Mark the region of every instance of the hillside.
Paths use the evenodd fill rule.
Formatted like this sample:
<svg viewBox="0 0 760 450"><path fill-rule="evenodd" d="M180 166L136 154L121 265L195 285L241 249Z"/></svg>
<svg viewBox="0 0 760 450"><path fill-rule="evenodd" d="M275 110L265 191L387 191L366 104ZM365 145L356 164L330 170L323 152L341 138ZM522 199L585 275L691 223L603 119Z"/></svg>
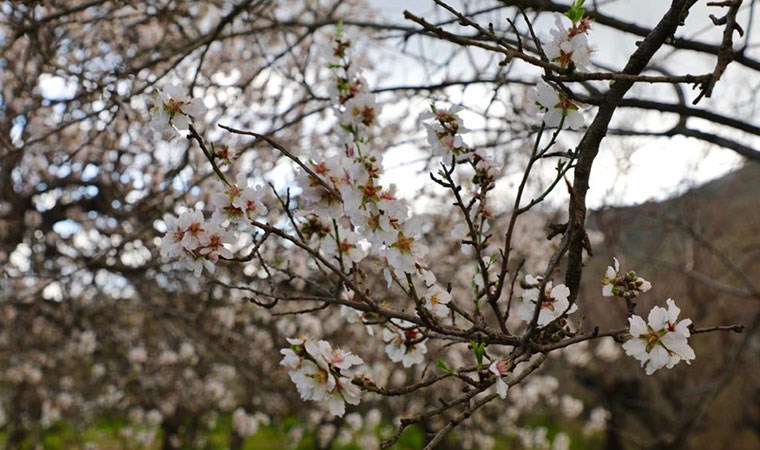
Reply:
<svg viewBox="0 0 760 450"><path fill-rule="evenodd" d="M690 368L684 365L646 378L642 383L634 361L622 360L620 364L600 369L604 381L589 386L588 374L579 374L578 379L605 402L614 415L607 448L701 448L705 441L726 443L718 448L747 449L760 448L760 363L760 342L758 330L760 319L760 164L749 164L739 170L667 201L596 211L590 215L588 228L604 235L604 243L597 244L584 272L584 283L579 301L590 323L601 323L611 328L625 325L625 309L621 302L601 297L599 285L603 272L614 256L619 258L624 270L634 269L655 287L639 298L638 314L643 315L655 304L664 306L667 298L674 298L683 311L681 317L691 317L697 327L743 323L747 328L743 334L713 333L692 337L691 342L698 356ZM638 434L635 445L629 438Z"/></svg>

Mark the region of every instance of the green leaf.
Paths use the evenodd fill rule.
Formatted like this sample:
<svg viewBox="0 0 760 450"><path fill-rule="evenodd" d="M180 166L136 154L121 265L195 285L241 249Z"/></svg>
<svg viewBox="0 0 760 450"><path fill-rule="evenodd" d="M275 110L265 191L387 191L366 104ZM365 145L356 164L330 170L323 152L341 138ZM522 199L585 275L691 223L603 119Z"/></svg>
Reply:
<svg viewBox="0 0 760 450"><path fill-rule="evenodd" d="M477 363L478 370L482 369L482 363L486 345L485 343L477 343L474 341L470 341L470 345L475 355Z"/></svg>
<svg viewBox="0 0 760 450"><path fill-rule="evenodd" d="M582 7L585 0L575 0L570 9L564 14L574 23L576 23L582 19L586 11Z"/></svg>
<svg viewBox="0 0 760 450"><path fill-rule="evenodd" d="M451 375L456 375L456 372L448 367L444 361L440 359L436 360L436 365L445 373Z"/></svg>

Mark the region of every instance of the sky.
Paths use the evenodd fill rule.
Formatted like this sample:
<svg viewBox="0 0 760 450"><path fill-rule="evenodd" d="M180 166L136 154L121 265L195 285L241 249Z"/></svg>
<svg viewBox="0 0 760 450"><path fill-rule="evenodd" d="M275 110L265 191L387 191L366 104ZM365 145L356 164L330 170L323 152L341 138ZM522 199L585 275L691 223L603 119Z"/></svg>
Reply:
<svg viewBox="0 0 760 450"><path fill-rule="evenodd" d="M592 172L588 202L592 208L614 205L636 204L651 200L660 200L681 193L690 188L723 175L741 166L743 160L731 151L710 146L700 141L679 137L670 139L632 138L616 141L612 139L605 140ZM399 146L388 151L386 158L387 181L397 184L402 195L412 197L417 191L417 175L420 166L407 162L423 155L424 149L412 144ZM406 8L414 14L430 18L446 17L445 12L435 10L432 0L369 0L377 15L389 21L410 24L403 19L403 12ZM622 39L598 26L589 37L596 50L596 58L614 66L621 66L635 47L634 41ZM614 1L605 1L604 11L644 25L653 23L658 18L667 2L656 0ZM408 60L391 56L390 60L398 62L383 67L382 79L369 79L379 87L426 81L428 76L423 67L408 64ZM709 71L711 62L677 55L670 55L665 52L655 56L659 64L677 64L679 70L694 73ZM715 32L705 32L702 26L708 22L706 7L693 11L691 19L682 33L686 35L697 35L702 40L716 39ZM41 79L40 89L46 98L64 98L75 89L60 78ZM552 24L550 19L535 24L539 34L547 34ZM628 111L622 110L615 114L623 119L642 120ZM735 82L730 72L719 84L720 89ZM412 105L419 114L428 107L424 100ZM475 116L465 117L465 126L478 127ZM494 2L476 1L467 3L473 9ZM386 116L393 116L394 105L385 105ZM661 117L649 117L649 121L661 121ZM482 98L488 98L488 91L483 91ZM591 120L591 113L586 112L587 121ZM708 99L704 104L709 106L713 100ZM652 123L653 128L657 128L658 123ZM448 51L441 45L440 51Z"/></svg>
<svg viewBox="0 0 760 450"><path fill-rule="evenodd" d="M743 161L735 152L714 147L694 139L676 137L671 139L636 138L626 140L622 147L609 139L605 140L592 172L588 202L592 208L614 205L627 205L668 198L739 168ZM602 11L650 27L660 16L669 3L659 0L612 1L598 1L603 5ZM595 58L613 66L622 67L627 57L635 48L634 39L623 39L600 26L593 30L590 40L597 50ZM435 7L432 0L370 0L376 13L390 21L404 22L403 11L407 9L418 16L433 17ZM718 13L700 2L692 12L685 26L678 32L684 36L697 36L700 40L713 42L719 39L719 31L710 26L709 13ZM671 55L667 50L656 54L655 63L673 68L682 73L704 73L711 72L713 61L695 58L687 54ZM389 85L425 77L424 73L406 64L383 81ZM389 178L402 185L415 171L414 165L389 170ZM717 94L731 89L723 85L736 84L741 77L733 73L730 68L719 84ZM615 115L623 120L641 120L640 116L633 115L630 111L621 110ZM552 22L540 22L535 25L541 35L541 31L547 34ZM662 117L649 117L654 129L662 129ZM720 95L715 95L718 100L706 99L699 106L720 105ZM475 9L495 2L468 2L468 7ZM388 167L400 166L391 152L388 159ZM690 120L690 127L709 127L709 124L697 124ZM409 155L409 149L400 148L397 153ZM587 122L593 117L587 112ZM451 0L452 5L459 3Z"/></svg>

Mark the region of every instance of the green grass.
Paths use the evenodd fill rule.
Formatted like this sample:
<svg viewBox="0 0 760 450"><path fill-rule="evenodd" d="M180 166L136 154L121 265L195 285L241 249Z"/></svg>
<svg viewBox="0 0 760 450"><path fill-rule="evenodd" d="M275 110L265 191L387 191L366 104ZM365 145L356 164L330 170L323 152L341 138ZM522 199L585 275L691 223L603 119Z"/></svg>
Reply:
<svg viewBox="0 0 760 450"><path fill-rule="evenodd" d="M92 426L83 430L78 430L72 426L64 423L59 423L45 431L41 441L45 450L71 450L82 449L88 443L95 444L99 450L160 450L161 432L157 433L154 442L147 446L125 440L118 432L131 424L121 418L100 418ZM585 436L582 432L582 424L558 420L555 416L537 415L523 419L522 425L530 428L543 427L548 430L548 436L552 441L559 432L567 433L572 441L571 450L582 450L602 448L602 435ZM243 450L280 450L288 448L288 431L299 424L298 419L293 417L276 424L260 427L258 432L245 440ZM219 417L214 428L206 434L206 444L202 450L223 450L228 448L231 428L231 416L225 415ZM416 450L424 447L424 434L419 428L412 426L406 429L392 450ZM509 436L495 436L496 444L495 450L509 450L521 448L519 440ZM314 434L306 433L295 450L312 450L314 446ZM334 450L361 450L357 445L333 445ZM4 448L7 440L7 431L0 431L0 448ZM35 439L31 436L22 448L32 450Z"/></svg>

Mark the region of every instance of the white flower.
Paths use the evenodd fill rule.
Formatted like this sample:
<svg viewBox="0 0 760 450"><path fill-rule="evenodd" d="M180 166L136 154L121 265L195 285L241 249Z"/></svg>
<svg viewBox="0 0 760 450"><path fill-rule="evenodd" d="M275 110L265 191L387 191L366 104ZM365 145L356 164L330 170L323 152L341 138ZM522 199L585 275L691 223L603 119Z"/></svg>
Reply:
<svg viewBox="0 0 760 450"><path fill-rule="evenodd" d="M577 309L577 304L570 305L568 298L570 291L563 283L552 288L552 282L548 281L545 287L544 299L541 306L537 323L538 326L545 326L565 314L573 314ZM523 292L522 298L524 302L520 305L519 314L521 319L528 322L532 320L534 312L539 296L539 291L536 286ZM526 276L526 283L531 284L529 281L538 281L536 278L531 277L530 280Z"/></svg>
<svg viewBox="0 0 760 450"><path fill-rule="evenodd" d="M637 285L640 292L645 292L649 291L652 287L651 283L648 281L640 277L637 277L635 281Z"/></svg>
<svg viewBox="0 0 760 450"><path fill-rule="evenodd" d="M330 348L322 355L327 361L329 365L345 371L355 365L359 365L363 364L362 359L350 352L338 348L334 349ZM323 343L327 341L319 341Z"/></svg>
<svg viewBox="0 0 760 450"><path fill-rule="evenodd" d="M193 271L195 277L198 278L201 274L204 267L210 273L214 273L216 267L213 262L200 255L189 255L181 260L184 264L187 269Z"/></svg>
<svg viewBox="0 0 760 450"><path fill-rule="evenodd" d="M267 214L267 208L263 203L264 191L261 186L249 187L247 181L245 174L241 173L234 184L221 184L221 189L212 195L212 203L216 208L213 217L221 221L228 220L235 222L245 218L251 219L257 216L261 216Z"/></svg>
<svg viewBox="0 0 760 450"><path fill-rule="evenodd" d="M341 240L338 246L334 230L322 243L322 250L327 256L336 258L340 257L346 260L356 263L360 262L367 254L366 248L369 245L359 233L339 226L337 230L337 239Z"/></svg>
<svg viewBox="0 0 760 450"><path fill-rule="evenodd" d="M400 362L407 368L424 361L424 356L427 351L424 341L421 341L422 335L420 331L411 324L405 322L400 325L405 329L399 328L393 329L385 328L383 332L383 340L388 343L385 347L385 351L389 358L394 362Z"/></svg>
<svg viewBox="0 0 760 450"><path fill-rule="evenodd" d="M548 128L558 127L561 125L570 129L577 130L584 126L585 122L583 116L580 112L580 106L564 94L557 91L546 82L540 81L537 85L535 90L529 91L529 99L533 102L540 112L545 113L543 121Z"/></svg>
<svg viewBox="0 0 760 450"><path fill-rule="evenodd" d="M619 262L617 258L613 257L613 266L608 266L602 284L603 284L602 295L608 297L613 295L613 290L615 286L615 281L618 276L619 272Z"/></svg>
<svg viewBox="0 0 760 450"><path fill-rule="evenodd" d="M429 270L420 268L419 273L425 285L429 287L434 285L436 281L436 278L433 272Z"/></svg>
<svg viewBox="0 0 760 450"><path fill-rule="evenodd" d="M309 360L303 360L299 369L290 372L290 376L300 395L303 400L321 401L326 399L328 393L334 389L336 381L335 377L326 370Z"/></svg>
<svg viewBox="0 0 760 450"><path fill-rule="evenodd" d="M438 286L432 286L424 295L425 302L423 306L435 316L442 318L447 316L449 313L449 309L446 305L451 301L451 296L446 290Z"/></svg>
<svg viewBox="0 0 760 450"><path fill-rule="evenodd" d="M180 215L177 224L184 232L182 239L180 242L185 249L193 251L202 244L199 242L204 238L205 230L205 220L202 213L196 209L192 211L188 211Z"/></svg>
<svg viewBox="0 0 760 450"><path fill-rule="evenodd" d="M201 99L190 99L178 85L167 85L163 91L157 90L154 99L153 105L150 110L152 116L151 127L167 139L174 134L173 127L179 130L184 130L189 128L189 117L199 116L205 113L207 109Z"/></svg>
<svg viewBox="0 0 760 450"><path fill-rule="evenodd" d="M305 208L312 209L319 216L338 219L344 214L341 202L340 191L344 181L342 169L340 165L344 158L338 157L317 162L313 160L309 161L310 169L319 179L315 178L305 171L300 171L296 178L296 182L302 190L299 201ZM325 188L322 183L332 186L332 191Z"/></svg>
<svg viewBox="0 0 760 450"><path fill-rule="evenodd" d="M462 139L461 134L468 132L458 114L463 108L459 106L453 106L448 109L441 108L431 105L430 110L425 112L420 115L420 120L426 120L433 119L432 123L427 122L423 124L427 131L427 136L428 142L433 149L433 154L442 157L444 163L449 164L453 155L457 157L469 152L468 148L464 143Z"/></svg>
<svg viewBox="0 0 760 450"><path fill-rule="evenodd" d="M590 57L593 52L593 48L588 44L587 33L588 29L585 25L579 24L581 26L573 25L569 28L563 23L564 16L557 14L555 17L555 28L551 32L552 37L550 41L544 48L547 57L553 62L561 67L566 69L572 66L579 69L583 69L590 63Z"/></svg>
<svg viewBox="0 0 760 450"><path fill-rule="evenodd" d="M261 186L258 185L252 188L247 186L243 191L240 196L234 204L243 210L247 218L251 219L257 216L265 216L268 211L267 207L263 204L264 191Z"/></svg>
<svg viewBox="0 0 760 450"><path fill-rule="evenodd" d="M351 382L347 377L341 377L337 379L335 388L328 394L326 399L328 403L328 407L331 414L335 416L342 417L345 412L345 403L353 405L358 405L360 402L360 390L355 386Z"/></svg>
<svg viewBox="0 0 760 450"><path fill-rule="evenodd" d="M178 218L171 216L167 216L164 221L167 229L166 233L163 237L161 243L161 253L167 257L172 258L183 255L185 250L182 244L185 232L185 230L179 223Z"/></svg>
<svg viewBox="0 0 760 450"><path fill-rule="evenodd" d="M287 339L292 348L281 349L284 359L279 363L289 369L289 375L296 387L302 399L316 401L327 401L329 410L332 415L341 416L345 413L345 402L356 406L359 402L360 390L352 384L346 373L352 366L364 364L360 358L344 350L334 349L327 341L321 340L317 342L307 339Z"/></svg>
<svg viewBox="0 0 760 450"><path fill-rule="evenodd" d="M388 265L399 277L403 277L405 273L413 274L416 272L415 263L427 254L428 248L413 237L411 227L407 222L404 231L400 230L396 234L394 241L388 242L384 252Z"/></svg>
<svg viewBox="0 0 760 450"><path fill-rule="evenodd" d="M226 259L233 258L233 253L224 245L232 245L235 241L233 233L226 230L222 227L218 221L212 221L206 224L206 231L202 236L200 240L200 248L198 253L206 257L213 262L217 262L220 256Z"/></svg>
<svg viewBox="0 0 760 450"><path fill-rule="evenodd" d="M608 267L602 282L602 295L606 297L612 296L616 296L628 299L637 297L640 293L649 291L652 287L651 283L644 279L637 276L635 272L631 271L621 274L619 261L613 257L613 265Z"/></svg>
<svg viewBox="0 0 760 450"><path fill-rule="evenodd" d="M503 360L495 360L489 367L489 371L494 374L497 378L496 383L496 392L502 399L506 398L508 391L508 386L501 376L505 375L507 373L506 368L506 362Z"/></svg>
<svg viewBox="0 0 760 450"><path fill-rule="evenodd" d="M280 364L289 369L294 370L299 368L302 360L300 356L297 355L293 349L290 348L280 349L280 353L284 356Z"/></svg>
<svg viewBox="0 0 760 450"><path fill-rule="evenodd" d="M656 306L649 312L647 324L641 317L634 315L629 319L631 339L622 345L625 352L639 361L649 375L663 367L672 368L683 359L688 363L696 357L693 350L688 344L687 340L690 335L689 326L692 322L689 318L676 323L680 310L671 299L667 299L668 309Z"/></svg>

